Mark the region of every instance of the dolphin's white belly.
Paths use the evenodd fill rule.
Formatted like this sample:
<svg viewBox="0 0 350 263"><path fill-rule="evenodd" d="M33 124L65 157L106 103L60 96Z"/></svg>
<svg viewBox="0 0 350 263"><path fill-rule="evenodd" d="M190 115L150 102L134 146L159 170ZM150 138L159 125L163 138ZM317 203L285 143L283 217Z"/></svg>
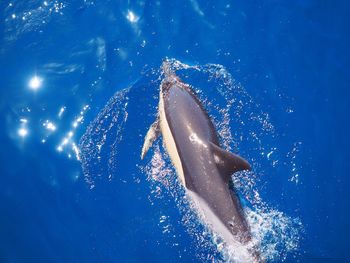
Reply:
<svg viewBox="0 0 350 263"><path fill-rule="evenodd" d="M181 183L186 187L186 183L185 179L182 165L173 135L170 129L166 116L164 108L164 103L162 94L162 90L160 93L159 110L160 126L161 132L163 136L163 141L173 164L180 179Z"/></svg>

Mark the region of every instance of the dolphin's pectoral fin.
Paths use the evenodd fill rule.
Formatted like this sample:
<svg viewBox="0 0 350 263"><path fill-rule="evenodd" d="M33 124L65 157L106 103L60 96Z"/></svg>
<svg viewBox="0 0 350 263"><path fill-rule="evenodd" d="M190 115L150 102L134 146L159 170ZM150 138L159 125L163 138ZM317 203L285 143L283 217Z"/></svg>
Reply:
<svg viewBox="0 0 350 263"><path fill-rule="evenodd" d="M142 149L141 155L141 159L143 159L147 152L159 135L160 131L159 122L159 116L157 116L156 120L153 122L148 131L145 137L144 143Z"/></svg>
<svg viewBox="0 0 350 263"><path fill-rule="evenodd" d="M217 165L217 166L221 173L221 174L226 182L231 180L231 175L236 172L244 170L250 170L251 168L249 164L246 160L241 157L237 155L227 151L212 143L210 143L214 155L214 159Z"/></svg>

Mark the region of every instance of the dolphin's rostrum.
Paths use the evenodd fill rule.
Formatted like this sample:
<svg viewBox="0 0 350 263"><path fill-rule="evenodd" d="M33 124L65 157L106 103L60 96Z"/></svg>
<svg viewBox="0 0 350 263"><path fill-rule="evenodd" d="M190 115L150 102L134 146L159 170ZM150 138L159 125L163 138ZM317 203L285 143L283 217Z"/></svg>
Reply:
<svg viewBox="0 0 350 263"><path fill-rule="evenodd" d="M205 223L229 245L244 244L251 240L251 235L238 195L229 189L229 182L234 171L250 170L250 166L246 160L221 148L216 130L208 114L190 87L178 78L166 62L163 63L164 77L160 86L158 113L158 118L151 126L146 136L141 155L142 160L158 134L162 135L164 144L179 177L183 185ZM252 256L249 261L255 261L256 257Z"/></svg>

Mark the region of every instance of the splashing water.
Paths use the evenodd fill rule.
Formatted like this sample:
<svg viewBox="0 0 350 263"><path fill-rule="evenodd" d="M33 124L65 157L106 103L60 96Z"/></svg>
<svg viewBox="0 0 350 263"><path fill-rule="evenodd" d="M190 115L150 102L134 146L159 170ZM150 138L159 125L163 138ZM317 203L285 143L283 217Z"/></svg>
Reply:
<svg viewBox="0 0 350 263"><path fill-rule="evenodd" d="M265 202L260 194L261 190L260 178L263 178L265 165L277 167L280 155L277 144L269 139L279 137L270 119L269 114L262 110L240 84L236 82L223 66L214 64L190 66L174 59L168 59L169 70L176 72L184 82L189 83L204 105L218 130L221 144L227 151L238 151L250 161L255 172L239 172L232 176L234 188L240 194L253 238L252 242L241 248L229 248L224 246L222 241L206 227L195 212L190 200L186 196L184 188L180 185L174 169L167 154L161 144L161 139L155 142L150 156L146 157L148 164L142 164L139 157L140 149L128 148L129 154L137 166L139 172L146 174L150 189L148 198L151 202L159 202L169 197L174 199L177 207L182 215L182 223L195 242L196 250L196 255L201 261L230 262L241 262L240 252L255 247L259 247L260 256L268 261L282 261L286 259L287 255L298 251L302 225L298 218L292 218L272 207ZM137 139L141 148L147 128L154 118L157 110L158 91L163 71L151 70L141 84L118 92L113 97L90 125L80 142L81 161L86 180L93 188L98 178L117 178L121 173L122 167L118 153L127 139L131 130L134 130L133 140ZM162 215L159 223L163 227L167 215ZM163 233L168 233L172 228L166 225ZM296 169L296 163L293 161L291 169ZM145 113L145 107L149 108L149 113ZM295 159L295 150L291 158ZM143 94L150 94L147 99Z"/></svg>
<svg viewBox="0 0 350 263"><path fill-rule="evenodd" d="M85 180L89 183L91 188L95 188L94 181L94 177L100 177L105 174L108 174L108 179L112 178L113 170L117 165L117 159L118 149L117 144L123 139L123 128L128 116L126 109L128 104L128 97L126 96L128 89L116 93L109 101L103 110L98 115L94 121L90 124L80 141L81 157L82 168L85 176ZM108 161L107 167L102 164L103 158L104 156Z"/></svg>

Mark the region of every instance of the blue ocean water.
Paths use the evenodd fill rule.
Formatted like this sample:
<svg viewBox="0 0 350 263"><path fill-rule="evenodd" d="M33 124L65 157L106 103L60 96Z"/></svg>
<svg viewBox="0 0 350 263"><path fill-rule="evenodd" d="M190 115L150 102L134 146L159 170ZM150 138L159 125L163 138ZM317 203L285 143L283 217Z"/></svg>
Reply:
<svg viewBox="0 0 350 263"><path fill-rule="evenodd" d="M1 177L0 206L0 262L213 262L226 260L220 250L183 200L183 190L178 184L160 139L144 162L139 159L144 135L155 116L162 61L171 57L181 77L195 88L220 130L223 144L252 162L253 174L242 174L235 177L242 200L251 218L252 228L261 234L261 245L269 262L349 262L349 205L348 178L349 158L349 113L350 22L348 17L350 6L346 1L214 1L177 1L0 1L0 105Z"/></svg>

